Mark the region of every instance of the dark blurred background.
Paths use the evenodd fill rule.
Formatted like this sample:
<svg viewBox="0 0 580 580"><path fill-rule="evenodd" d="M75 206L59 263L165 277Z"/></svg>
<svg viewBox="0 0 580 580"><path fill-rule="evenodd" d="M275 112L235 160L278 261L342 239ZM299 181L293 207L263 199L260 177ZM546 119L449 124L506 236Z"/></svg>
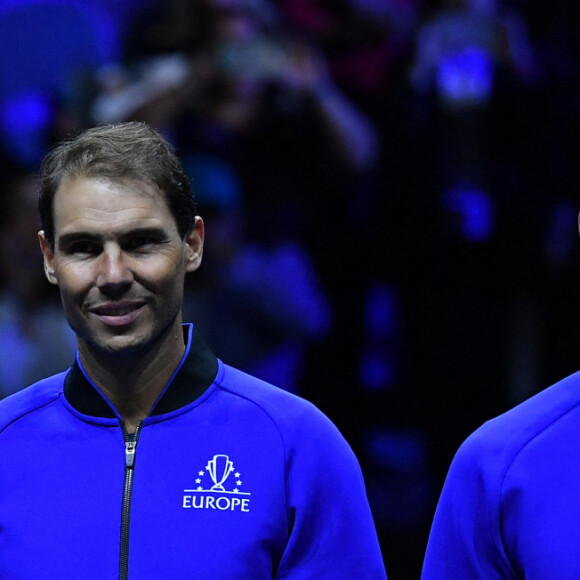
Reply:
<svg viewBox="0 0 580 580"><path fill-rule="evenodd" d="M218 357L312 400L338 424L361 460L390 580L417 579L436 501L451 458L462 440L481 423L577 369L580 337L578 210L579 165L574 152L580 124L580 39L576 3L562 0L24 0L0 0L0 398L44 376L65 368L74 360L74 339L61 314L57 291L44 281L37 243L36 191L38 164L52 143L96 123L136 119L154 124L174 144L187 170L208 227L204 267L188 281L184 317L197 323Z"/></svg>

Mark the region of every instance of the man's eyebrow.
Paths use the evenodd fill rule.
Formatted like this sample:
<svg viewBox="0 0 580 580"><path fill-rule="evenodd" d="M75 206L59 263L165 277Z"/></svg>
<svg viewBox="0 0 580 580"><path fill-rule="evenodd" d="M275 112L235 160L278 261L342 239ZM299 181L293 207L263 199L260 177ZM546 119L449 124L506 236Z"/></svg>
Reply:
<svg viewBox="0 0 580 580"><path fill-rule="evenodd" d="M156 227L138 227L130 230L124 231L117 236L121 242L125 240L137 237L149 237L153 238L157 240L165 239L167 237L167 233L164 228Z"/></svg>
<svg viewBox="0 0 580 580"><path fill-rule="evenodd" d="M72 233L63 234L57 238L57 244L59 248L68 246L78 241L91 241L96 242L101 240L101 236L87 232L70 232Z"/></svg>
<svg viewBox="0 0 580 580"><path fill-rule="evenodd" d="M121 241L135 237L151 237L159 239L167 237L167 233L163 228L155 227L136 227L122 232L116 236ZM83 241L102 242L106 236L89 232L80 231L78 232L72 232L64 234L58 238L58 246L66 247L66 246L78 241Z"/></svg>

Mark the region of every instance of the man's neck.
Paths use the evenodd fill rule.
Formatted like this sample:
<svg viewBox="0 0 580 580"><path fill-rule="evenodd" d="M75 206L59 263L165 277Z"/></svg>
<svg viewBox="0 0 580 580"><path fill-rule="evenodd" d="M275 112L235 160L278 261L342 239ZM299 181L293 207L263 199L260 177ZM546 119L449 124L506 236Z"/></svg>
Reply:
<svg viewBox="0 0 580 580"><path fill-rule="evenodd" d="M79 340L79 353L81 362L86 372L113 404L122 417L129 432L134 431L138 422L146 418L177 367L185 351L181 328L178 340L173 339L164 341L162 345L145 353L113 354L99 352Z"/></svg>

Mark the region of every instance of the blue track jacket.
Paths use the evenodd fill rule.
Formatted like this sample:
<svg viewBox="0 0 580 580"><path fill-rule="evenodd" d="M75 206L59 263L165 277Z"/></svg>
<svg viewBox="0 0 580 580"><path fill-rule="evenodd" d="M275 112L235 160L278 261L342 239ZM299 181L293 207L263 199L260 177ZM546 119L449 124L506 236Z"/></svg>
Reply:
<svg viewBox="0 0 580 580"><path fill-rule="evenodd" d="M580 373L576 373L533 397L504 414L486 423L467 439L456 454L449 471L435 515L423 568L422 580L578 580L580 576Z"/></svg>
<svg viewBox="0 0 580 580"><path fill-rule="evenodd" d="M329 420L311 404L222 363L209 350L190 325L186 325L187 350L178 369L134 438L125 433L119 414L77 363L68 371L44 380L0 402L0 579L5 580L103 580L116 579L285 580L384 580L386 576L360 470L352 450Z"/></svg>

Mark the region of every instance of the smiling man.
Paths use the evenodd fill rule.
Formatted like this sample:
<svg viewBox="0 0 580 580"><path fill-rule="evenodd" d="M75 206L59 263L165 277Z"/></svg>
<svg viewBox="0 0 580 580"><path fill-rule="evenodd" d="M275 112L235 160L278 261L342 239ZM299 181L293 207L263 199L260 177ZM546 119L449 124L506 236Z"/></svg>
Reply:
<svg viewBox="0 0 580 580"><path fill-rule="evenodd" d="M94 177L70 176L63 179L54 198L52 210L55 234L50 234L51 243L44 231L39 234L48 280L59 286L66 316L77 337L79 355L88 373L116 407L131 430L135 430L138 420L145 418L182 357L185 349L181 324L181 307L185 273L196 269L200 265L203 243L203 221L195 216L190 231L182 238L167 204L151 185L127 177L116 183Z"/></svg>
<svg viewBox="0 0 580 580"><path fill-rule="evenodd" d="M184 171L171 148L158 133L143 123L125 123L94 128L58 145L42 163L39 206L43 229L39 234L47 279L59 287L66 317L77 336L78 352L72 367L0 401L0 578L8 580L129 578L142 580L164 578L241 579L386 579L386 575L357 459L334 425L308 402L224 364L206 346L193 324L182 324L184 277L200 267L205 231Z"/></svg>

